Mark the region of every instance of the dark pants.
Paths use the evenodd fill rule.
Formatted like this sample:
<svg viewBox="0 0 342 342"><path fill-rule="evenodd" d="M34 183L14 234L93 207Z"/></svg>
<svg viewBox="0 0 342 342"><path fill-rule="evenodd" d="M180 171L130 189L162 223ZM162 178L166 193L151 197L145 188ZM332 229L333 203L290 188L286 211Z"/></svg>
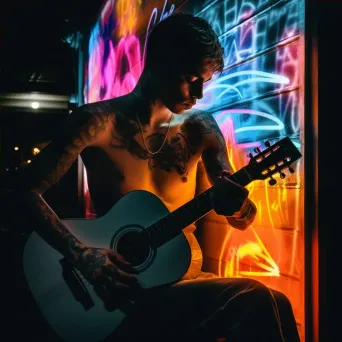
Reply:
<svg viewBox="0 0 342 342"><path fill-rule="evenodd" d="M187 280L174 285L156 290L148 290L150 294L134 304L134 312L125 319L108 340L115 342L133 342L137 341L162 342L211 342L220 337L227 337L227 342L246 341L279 342L277 341L300 342L291 305L287 297L278 291L270 290L259 282L244 278L232 279L218 278L215 279ZM18 281L23 287L14 286L14 275L10 272L4 272L8 277L2 284L8 289L3 292L2 308L9 324L4 324L2 331L7 336L6 329L12 338L8 341L20 340L25 337L33 338L36 342L45 341L60 341L53 331L44 321L25 285L24 279L17 274Z"/></svg>
<svg viewBox="0 0 342 342"><path fill-rule="evenodd" d="M134 312L127 316L109 340L117 342L122 341L128 342L143 341L197 341L210 342L225 336L228 342L245 341L296 342L300 341L291 305L287 297L278 291L271 290L260 282L251 279L241 278L236 279L220 278L213 279L199 279L182 281L170 287L161 288L153 291L146 297L140 301L136 302Z"/></svg>

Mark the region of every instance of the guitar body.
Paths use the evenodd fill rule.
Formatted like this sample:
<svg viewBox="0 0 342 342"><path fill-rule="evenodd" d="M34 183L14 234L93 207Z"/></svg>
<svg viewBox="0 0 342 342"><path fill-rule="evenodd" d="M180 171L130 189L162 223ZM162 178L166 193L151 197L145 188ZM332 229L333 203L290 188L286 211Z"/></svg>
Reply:
<svg viewBox="0 0 342 342"><path fill-rule="evenodd" d="M115 329L127 315L120 309L109 311L105 308L103 302L85 280L75 274L75 270L65 261L63 256L43 240L37 233L33 232L24 247L23 264L24 272L27 282L36 302L44 317L57 334L66 341L72 341L93 342L102 340L115 330ZM101 248L112 248L116 250L117 243L124 234L142 230L169 214L168 210L158 197L146 191L132 191L125 196L104 216L93 220L81 219L64 220L63 222L78 239L89 246ZM143 288L150 288L161 285L173 283L181 279L188 269L191 261L191 251L187 240L182 233L157 248L150 248L143 260L136 268L139 272L137 276Z"/></svg>

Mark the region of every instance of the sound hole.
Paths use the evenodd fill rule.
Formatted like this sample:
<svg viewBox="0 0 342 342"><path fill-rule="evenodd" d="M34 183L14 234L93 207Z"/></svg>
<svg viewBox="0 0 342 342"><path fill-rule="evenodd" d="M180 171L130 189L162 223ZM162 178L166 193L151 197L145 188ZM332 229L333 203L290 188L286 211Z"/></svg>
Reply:
<svg viewBox="0 0 342 342"><path fill-rule="evenodd" d="M134 266L138 266L145 262L149 256L150 250L150 246L146 240L144 239L142 234L136 231L128 231L122 235L119 239L117 243L117 252L123 256L125 260L129 262Z"/></svg>

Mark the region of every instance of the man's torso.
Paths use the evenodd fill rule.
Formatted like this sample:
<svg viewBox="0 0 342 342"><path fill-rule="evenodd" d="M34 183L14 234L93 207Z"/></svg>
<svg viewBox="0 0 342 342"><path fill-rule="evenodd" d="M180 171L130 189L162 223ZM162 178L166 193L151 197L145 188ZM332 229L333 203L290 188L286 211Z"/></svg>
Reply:
<svg viewBox="0 0 342 342"><path fill-rule="evenodd" d="M196 175L197 167L203 148L204 142L200 135L199 121L195 119L197 114L186 114L174 116L163 147L159 153L151 154L146 151L141 133L141 127L131 119L130 104L125 105L125 97L88 105L88 110L106 114L110 113L112 126L110 130L111 135L101 147L89 147L84 150L81 155L87 171L87 178L89 190L97 215L101 216L111 209L116 202L130 191L139 190L149 191L161 199L168 209L171 212L194 198L196 189ZM184 230L186 236L192 249L193 263L196 269L201 268L202 256L196 239L192 233L195 228L193 224ZM163 127L150 138L152 132L144 132L145 141L148 148L153 151L158 150L165 138L167 127Z"/></svg>

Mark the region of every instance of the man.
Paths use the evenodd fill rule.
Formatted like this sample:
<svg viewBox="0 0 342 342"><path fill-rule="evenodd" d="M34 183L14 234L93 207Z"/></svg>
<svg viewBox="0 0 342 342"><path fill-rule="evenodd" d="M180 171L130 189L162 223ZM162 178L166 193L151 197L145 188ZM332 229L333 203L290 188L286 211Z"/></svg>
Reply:
<svg viewBox="0 0 342 342"><path fill-rule="evenodd" d="M223 51L213 30L205 20L190 15L175 14L156 25L149 36L144 70L134 90L125 96L82 106L72 113L58 134L20 174L8 195L24 213L27 226L34 227L37 233L72 262L99 291L105 300L110 297L139 294L136 311L127 317L111 337L114 341L136 341L141 339L151 341L213 341L221 336L230 341L299 341L291 305L285 296L251 279L225 279L203 273L196 265L196 256L201 252L193 234L194 225L187 227L184 231L191 245L194 265L179 283L150 291L140 290L137 279L126 260L114 251L86 246L72 235L42 197L45 191L61 179L80 154L86 167L90 194L98 216L105 215L114 204L127 193L134 190L147 190L158 196L171 212L193 198L195 193L197 164L202 158L209 181L218 189L223 185L229 189L225 195L217 191L211 200L216 213L226 216L229 224L238 229L246 229L254 219L257 209L248 196L248 190L229 180L228 176L232 170L228 159L225 142L220 130L212 116L191 109L202 96L204 83L209 81L215 73L223 70Z"/></svg>

